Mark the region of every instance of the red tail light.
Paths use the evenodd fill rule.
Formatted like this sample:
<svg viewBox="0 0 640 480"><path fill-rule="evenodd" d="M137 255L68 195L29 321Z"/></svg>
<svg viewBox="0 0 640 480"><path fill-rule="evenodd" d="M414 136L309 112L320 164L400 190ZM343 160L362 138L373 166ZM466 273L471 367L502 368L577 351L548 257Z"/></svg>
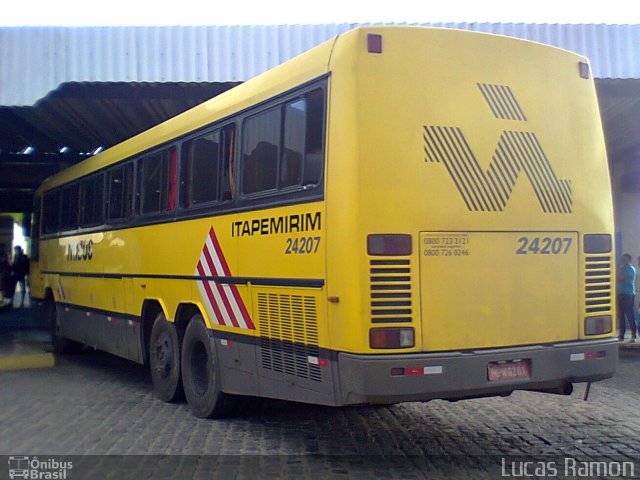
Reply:
<svg viewBox="0 0 640 480"><path fill-rule="evenodd" d="M369 255L380 256L394 256L411 255L412 251L412 239L411 235L405 234L373 234L367 236L367 251Z"/></svg>
<svg viewBox="0 0 640 480"><path fill-rule="evenodd" d="M374 328L370 329L370 348L375 349L385 349L408 348L415 346L414 333L414 329L405 327L401 328L395 327L382 327L380 328Z"/></svg>

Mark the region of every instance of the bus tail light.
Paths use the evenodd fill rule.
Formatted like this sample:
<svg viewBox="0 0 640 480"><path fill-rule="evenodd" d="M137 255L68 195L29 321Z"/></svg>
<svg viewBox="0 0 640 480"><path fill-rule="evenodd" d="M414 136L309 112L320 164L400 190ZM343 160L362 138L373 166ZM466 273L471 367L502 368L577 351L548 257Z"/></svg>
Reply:
<svg viewBox="0 0 640 480"><path fill-rule="evenodd" d="M603 315L601 316L591 317L585 318L585 322L584 327L586 335L596 335L610 333L612 330L612 317L609 315Z"/></svg>
<svg viewBox="0 0 640 480"><path fill-rule="evenodd" d="M412 239L411 235L405 234L372 234L367 236L367 251L369 255L380 256L390 256L411 255L412 251Z"/></svg>
<svg viewBox="0 0 640 480"><path fill-rule="evenodd" d="M414 336L414 328L383 327L381 328L374 328L370 329L370 348L375 349L385 349L408 348L413 347L415 343Z"/></svg>
<svg viewBox="0 0 640 480"><path fill-rule="evenodd" d="M612 248L612 239L611 235L607 234L585 234L584 237L584 253L590 254L607 253L611 252Z"/></svg>

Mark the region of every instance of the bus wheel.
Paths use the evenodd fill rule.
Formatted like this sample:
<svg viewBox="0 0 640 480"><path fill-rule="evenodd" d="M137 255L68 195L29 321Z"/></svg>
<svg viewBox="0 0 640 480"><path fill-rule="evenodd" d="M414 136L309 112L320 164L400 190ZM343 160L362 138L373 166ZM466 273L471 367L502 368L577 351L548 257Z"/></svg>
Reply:
<svg viewBox="0 0 640 480"><path fill-rule="evenodd" d="M209 335L202 316L198 313L190 321L185 332L182 351L182 372L185 395L190 409L195 416L203 418L221 418L230 415L235 409L235 403L232 396L221 391L220 373L214 341Z"/></svg>
<svg viewBox="0 0 640 480"><path fill-rule="evenodd" d="M162 312L156 316L152 329L149 344L149 362L152 381L155 395L160 399L166 402L173 402L183 399L180 366L180 344L175 325L167 320Z"/></svg>
<svg viewBox="0 0 640 480"><path fill-rule="evenodd" d="M56 354L61 354L77 353L81 351L82 347L81 345L75 342L61 336L60 331L60 324L57 315L57 308L56 303L52 295L48 295L42 307L47 324L51 337L51 341L53 352Z"/></svg>

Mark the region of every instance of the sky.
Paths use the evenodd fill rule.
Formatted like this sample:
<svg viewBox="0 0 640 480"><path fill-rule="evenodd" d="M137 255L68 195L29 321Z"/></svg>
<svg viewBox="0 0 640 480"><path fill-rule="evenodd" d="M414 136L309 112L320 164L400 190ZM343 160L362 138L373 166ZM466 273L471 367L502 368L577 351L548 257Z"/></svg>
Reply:
<svg viewBox="0 0 640 480"><path fill-rule="evenodd" d="M628 8L636 4L634 0L462 0L204 0L103 0L99 3L88 0L4 0L0 14L0 26L42 26L182 25L296 24L358 22L474 22L575 23L640 24L640 8Z"/></svg>

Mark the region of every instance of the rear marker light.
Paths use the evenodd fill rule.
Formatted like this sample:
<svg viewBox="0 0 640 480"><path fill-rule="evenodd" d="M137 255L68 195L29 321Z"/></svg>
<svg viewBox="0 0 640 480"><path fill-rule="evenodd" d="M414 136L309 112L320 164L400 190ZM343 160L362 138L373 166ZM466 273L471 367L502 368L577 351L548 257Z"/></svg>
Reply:
<svg viewBox="0 0 640 480"><path fill-rule="evenodd" d="M412 239L411 235L405 234L372 234L367 236L367 251L369 255L378 256L389 256L412 255Z"/></svg>
<svg viewBox="0 0 640 480"><path fill-rule="evenodd" d="M380 328L374 328L370 329L370 348L375 349L386 349L409 348L414 346L414 329L410 327L401 328L395 327L384 327Z"/></svg>
<svg viewBox="0 0 640 480"><path fill-rule="evenodd" d="M606 357L606 351L590 351L592 352L576 353L570 355L570 361L579 361L592 360Z"/></svg>
<svg viewBox="0 0 640 480"><path fill-rule="evenodd" d="M378 34L368 34L367 39L367 45L368 53L372 53L381 54L382 52L382 35Z"/></svg>
<svg viewBox="0 0 640 480"><path fill-rule="evenodd" d="M428 366L426 367L395 367L390 370L390 376L405 376L426 375L443 374L443 366Z"/></svg>
<svg viewBox="0 0 640 480"><path fill-rule="evenodd" d="M329 361L326 359L312 356L308 356L308 363L315 365L321 366L322 367L326 367L329 365Z"/></svg>
<svg viewBox="0 0 640 480"><path fill-rule="evenodd" d="M590 77L590 69L588 64L584 62L578 62L580 77L584 79L589 79Z"/></svg>

